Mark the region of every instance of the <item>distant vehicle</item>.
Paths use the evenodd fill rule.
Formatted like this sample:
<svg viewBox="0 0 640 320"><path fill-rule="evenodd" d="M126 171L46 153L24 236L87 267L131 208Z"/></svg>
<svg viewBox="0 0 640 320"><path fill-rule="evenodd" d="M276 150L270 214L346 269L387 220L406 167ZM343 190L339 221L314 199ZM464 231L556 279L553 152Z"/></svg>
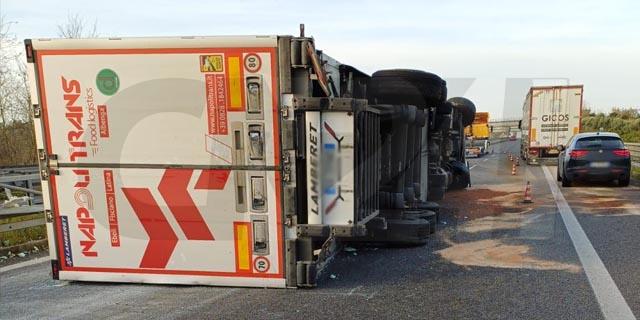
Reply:
<svg viewBox="0 0 640 320"><path fill-rule="evenodd" d="M476 112L474 119L472 124L466 127L465 128L465 136L472 137L476 140L489 139L490 132L489 123L489 112Z"/></svg>
<svg viewBox="0 0 640 320"><path fill-rule="evenodd" d="M517 140L517 137L515 132L510 134L509 139L510 141L514 141Z"/></svg>
<svg viewBox="0 0 640 320"><path fill-rule="evenodd" d="M472 157L481 157L487 153L491 142L487 139L478 140L471 138L466 140L465 155L467 158Z"/></svg>
<svg viewBox="0 0 640 320"><path fill-rule="evenodd" d="M565 86L532 87L526 97L523 107L523 119L520 126L522 131L521 148L521 158L531 164L539 163L543 160L556 158L560 152L556 147L560 145L566 145L570 137L580 132L582 103L583 99L583 85L578 85Z"/></svg>
<svg viewBox="0 0 640 320"><path fill-rule="evenodd" d="M489 124L489 112L476 112L473 123L465 128L465 137L467 137L465 152L467 157L480 157L488 153L490 131Z"/></svg>
<svg viewBox="0 0 640 320"><path fill-rule="evenodd" d="M562 187L570 187L574 181L578 180L591 181L610 181L617 180L618 185L623 187L629 185L631 165L630 151L625 147L623 142L617 134L606 132L591 132L578 134L572 137L569 141L566 146L559 145L557 149L561 150L558 160L557 180L562 182Z"/></svg>

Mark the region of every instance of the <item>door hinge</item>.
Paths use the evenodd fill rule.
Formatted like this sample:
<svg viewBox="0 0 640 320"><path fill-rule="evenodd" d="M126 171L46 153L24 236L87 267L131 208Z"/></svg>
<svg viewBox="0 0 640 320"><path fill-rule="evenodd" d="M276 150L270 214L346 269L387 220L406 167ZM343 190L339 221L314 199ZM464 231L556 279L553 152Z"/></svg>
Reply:
<svg viewBox="0 0 640 320"><path fill-rule="evenodd" d="M32 107L33 117L36 118L40 118L41 116L41 108L39 104L33 104Z"/></svg>
<svg viewBox="0 0 640 320"><path fill-rule="evenodd" d="M40 172L41 176L41 180L45 181L48 180L49 176L49 172L48 169L44 168L46 169L41 169Z"/></svg>
<svg viewBox="0 0 640 320"><path fill-rule="evenodd" d="M282 157L283 161L283 175L282 180L285 182L290 182L291 180L291 165L290 156L288 152L284 152Z"/></svg>
<svg viewBox="0 0 640 320"><path fill-rule="evenodd" d="M281 115L283 119L287 119L289 116L289 109L288 107L283 105L283 106L280 107Z"/></svg>
<svg viewBox="0 0 640 320"><path fill-rule="evenodd" d="M44 210L44 212L47 224L48 223L52 223L53 221L53 214L51 210Z"/></svg>
<svg viewBox="0 0 640 320"><path fill-rule="evenodd" d="M57 154L48 154L50 155L46 155L46 169L40 171L42 171L43 180L45 180L51 175L59 175L58 164L58 158Z"/></svg>

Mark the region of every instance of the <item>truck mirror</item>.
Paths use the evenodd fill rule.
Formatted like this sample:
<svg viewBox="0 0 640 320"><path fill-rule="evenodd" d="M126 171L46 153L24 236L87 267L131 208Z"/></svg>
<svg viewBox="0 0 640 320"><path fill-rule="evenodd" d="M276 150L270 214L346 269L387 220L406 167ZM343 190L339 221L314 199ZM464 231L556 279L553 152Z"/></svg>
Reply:
<svg viewBox="0 0 640 320"><path fill-rule="evenodd" d="M557 146L557 148L559 151L563 151L565 149L564 145L561 144Z"/></svg>
<svg viewBox="0 0 640 320"><path fill-rule="evenodd" d="M518 129L521 129L522 127L522 120L519 120L518 123Z"/></svg>

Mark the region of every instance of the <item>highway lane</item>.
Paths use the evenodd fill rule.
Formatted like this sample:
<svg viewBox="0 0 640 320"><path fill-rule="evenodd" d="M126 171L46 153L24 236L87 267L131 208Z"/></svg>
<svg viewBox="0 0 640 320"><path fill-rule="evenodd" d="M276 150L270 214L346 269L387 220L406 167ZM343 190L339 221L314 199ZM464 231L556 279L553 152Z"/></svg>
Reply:
<svg viewBox="0 0 640 320"><path fill-rule="evenodd" d="M638 272L638 263L640 259L640 189L636 186L621 188L607 183L603 184L582 184L569 188L562 188L562 191L578 220L617 286L636 316L640 316L640 272ZM548 167L555 174L556 167Z"/></svg>
<svg viewBox="0 0 640 320"><path fill-rule="evenodd" d="M511 174L511 162L503 152L517 152L517 142L506 142L492 146L495 153L470 161L473 183L471 189L449 192L444 200L439 232L427 246L403 248L378 248L365 245L346 244L355 249L340 253L319 280L319 287L311 290L287 290L62 282L50 280L46 263L0 273L0 318L53 318L82 319L90 315L96 318L158 318L163 319L234 318L302 318L315 319L357 317L386 318L525 319L603 319L602 312L553 198L541 167L520 165L515 176ZM640 261L637 206L638 188L621 189L603 186L560 188L608 271L633 312L640 315L640 275L634 271L634 262ZM533 189L534 204L521 204L525 182L530 181Z"/></svg>

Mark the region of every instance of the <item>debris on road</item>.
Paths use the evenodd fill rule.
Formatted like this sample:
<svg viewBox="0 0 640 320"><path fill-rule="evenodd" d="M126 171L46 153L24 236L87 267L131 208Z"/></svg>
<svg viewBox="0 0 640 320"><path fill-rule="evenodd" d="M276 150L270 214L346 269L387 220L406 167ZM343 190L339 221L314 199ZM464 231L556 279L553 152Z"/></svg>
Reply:
<svg viewBox="0 0 640 320"><path fill-rule="evenodd" d="M453 244L448 248L435 252L443 258L455 264L466 266L491 267L498 268L521 269L548 270L557 270L577 273L581 271L581 267L574 264L569 264L556 261L544 260L529 256L530 247L527 245L514 245L506 244L499 240L493 239L484 240Z"/></svg>
<svg viewBox="0 0 640 320"><path fill-rule="evenodd" d="M515 185L504 188L490 188L483 186L477 186L466 190L450 192L442 202L442 206L451 209L455 218L459 219L463 218L472 220L490 216L497 216L507 212L521 212L527 207L521 204L521 189Z"/></svg>

